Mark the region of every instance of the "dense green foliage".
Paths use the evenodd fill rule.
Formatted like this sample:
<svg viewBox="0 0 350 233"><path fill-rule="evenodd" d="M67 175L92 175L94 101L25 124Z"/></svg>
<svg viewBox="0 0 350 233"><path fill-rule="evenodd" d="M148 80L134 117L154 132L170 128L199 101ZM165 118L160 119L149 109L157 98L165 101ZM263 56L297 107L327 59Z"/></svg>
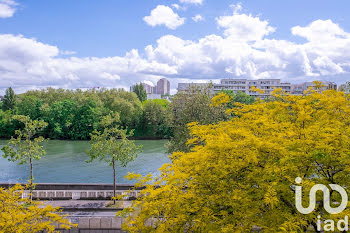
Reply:
<svg viewBox="0 0 350 233"><path fill-rule="evenodd" d="M142 103L134 92L128 92L122 89L102 89L98 90L94 89L86 91L78 90L69 90L49 88L45 90L34 90L9 98L15 100L15 104L13 109L4 111L0 109L0 137L5 138L9 138L15 135L15 130L23 127L20 123L12 118L14 114L29 116L31 120L41 120L47 122L48 126L41 132L41 136L56 139L89 140L92 132L96 130L102 131L102 127L99 123L103 117L112 114L118 114L120 119L119 124L122 129L133 130L135 138L172 138L168 148L170 152L175 151L186 151L187 147L185 144L189 136L186 124L197 120L200 124L216 123L227 118L225 110L233 106L233 102L242 102L250 104L255 99L243 93L229 94L232 100L231 103L225 106L211 106L211 100L214 95L206 90L194 90L184 93L179 93L173 97L171 102L165 99L145 100ZM8 96L12 95L11 89L8 89ZM2 107L5 103L1 102Z"/></svg>
<svg viewBox="0 0 350 233"><path fill-rule="evenodd" d="M152 135L157 138L164 138L162 137L169 138L172 134L172 130L169 123L169 101L162 99L156 99L152 100L147 100L142 103L143 111L140 124L143 127L138 128L138 133L143 133L147 135Z"/></svg>
<svg viewBox="0 0 350 233"><path fill-rule="evenodd" d="M191 149L187 142L191 137L187 125L192 122L196 122L201 125L214 124L219 122L228 120L230 116L226 114L226 110L232 108L236 102L248 104L252 104L254 102L254 98L242 92L235 94L231 91L227 91L228 97L228 103L224 104L213 105L212 102L213 99L221 96L221 93L214 95L210 89L202 88L203 89L194 88L188 91L177 93L170 104L170 123L173 130L173 136L167 146L168 153L172 153L178 151L187 152Z"/></svg>
<svg viewBox="0 0 350 233"><path fill-rule="evenodd" d="M232 90L223 90L225 91L221 91L231 97L231 100L229 104L228 102L228 107L230 108L234 107L233 103L251 104L253 104L255 100L256 99L252 96L250 96L241 91L239 91L235 94Z"/></svg>
<svg viewBox="0 0 350 233"><path fill-rule="evenodd" d="M138 84L135 84L133 87L133 92L137 95L138 99L142 102L146 100L147 100L147 94L142 83Z"/></svg>
<svg viewBox="0 0 350 233"><path fill-rule="evenodd" d="M135 93L125 91L121 89L111 89L91 90L85 91L79 90L73 91L71 90L57 89L50 88L45 90L33 90L17 96L17 102L15 111L6 111L0 110L0 137L4 137L8 138L15 135L15 129L20 128L20 124L11 118L16 111L18 114L28 116L33 120L42 120L48 123L48 127L41 133L43 137L48 137L52 139L72 139L76 140L80 139L84 140L89 139L92 132L100 127L99 122L103 117L112 113L118 113L120 117L120 124L123 128L132 129L142 128L141 122L146 122L142 119L143 113L142 105ZM136 137L152 137L155 135L146 135L140 129Z"/></svg>
<svg viewBox="0 0 350 233"><path fill-rule="evenodd" d="M4 111L11 110L11 111L15 109L16 103L16 97L14 92L12 88L10 86L6 91L6 93L3 99L2 108Z"/></svg>

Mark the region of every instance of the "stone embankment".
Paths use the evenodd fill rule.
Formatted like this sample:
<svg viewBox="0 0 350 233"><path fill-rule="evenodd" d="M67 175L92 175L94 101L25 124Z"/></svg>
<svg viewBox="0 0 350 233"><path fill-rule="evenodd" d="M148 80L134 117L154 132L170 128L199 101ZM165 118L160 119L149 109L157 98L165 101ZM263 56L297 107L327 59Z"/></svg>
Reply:
<svg viewBox="0 0 350 233"><path fill-rule="evenodd" d="M61 206L64 214L67 214L72 223L78 224L78 227L70 230L65 230L57 228L58 231L64 233L123 233L121 226L124 220L125 219L115 216L116 212L121 210L126 206L130 206L130 200L135 198L142 188L134 189L134 185L118 184L116 188L116 195L125 195L120 208L107 208L106 205L113 195L113 184L45 184L41 183L36 185L35 189L33 192L33 199L38 200L44 200L46 205ZM7 188L15 184L0 183L0 187ZM23 197L28 197L29 191L26 190L23 194Z"/></svg>

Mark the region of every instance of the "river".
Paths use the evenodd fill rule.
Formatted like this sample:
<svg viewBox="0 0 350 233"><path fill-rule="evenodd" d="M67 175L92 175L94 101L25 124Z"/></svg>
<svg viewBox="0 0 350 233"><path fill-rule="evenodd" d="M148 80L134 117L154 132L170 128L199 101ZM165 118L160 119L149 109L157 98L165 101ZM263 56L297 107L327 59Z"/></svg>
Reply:
<svg viewBox="0 0 350 233"><path fill-rule="evenodd" d="M113 183L113 169L106 162L96 161L89 163L84 162L89 158L85 152L88 150L90 145L88 141L67 141L53 140L45 143L45 148L47 153L42 159L34 162L34 182L39 183ZM127 165L127 167L122 167L118 164L116 169L117 173L117 183L121 183L132 184L133 182L123 178L129 172L139 173L143 175L151 173L155 175L159 174L158 170L163 164L171 162L165 151L164 144L168 141L164 140L140 140L135 143L143 146L143 150L135 160ZM4 152L0 151L0 182L11 182L9 183L25 182L28 180L30 169L29 164L20 165L16 162L11 162L1 156ZM7 143L5 140L0 140L0 148Z"/></svg>

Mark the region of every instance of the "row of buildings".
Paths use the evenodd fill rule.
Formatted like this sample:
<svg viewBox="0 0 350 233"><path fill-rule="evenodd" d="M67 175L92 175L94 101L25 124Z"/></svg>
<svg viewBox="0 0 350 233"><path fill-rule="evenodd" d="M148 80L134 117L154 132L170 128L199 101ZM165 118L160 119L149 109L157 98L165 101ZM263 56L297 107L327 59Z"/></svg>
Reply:
<svg viewBox="0 0 350 233"><path fill-rule="evenodd" d="M243 92L251 96L263 98L270 96L272 91L277 88L281 88L283 92L295 95L301 95L307 90L311 87L314 86L314 82L305 82L297 84L293 84L288 82L283 82L279 79L255 79L257 80L249 79L227 79L221 79L219 83L179 83L177 89L179 92L183 91L187 91L193 88L198 88L200 89L209 88L214 94L223 90L230 90L236 93L239 91ZM149 84L144 82L142 83L146 91L148 99L157 99L164 98L170 95L170 82L165 78L161 78L155 86ZM340 90L346 92L350 92L350 83L343 84L338 87L336 83L326 81L322 81L323 87L324 90L329 89ZM256 91L251 91L252 87L254 87L264 91L264 94ZM130 91L134 90L132 85L132 87L130 87Z"/></svg>
<svg viewBox="0 0 350 233"><path fill-rule="evenodd" d="M304 93L308 88L314 86L313 82L306 82L299 84L292 84L287 82L283 82L279 79L259 79L255 80L245 79L221 79L219 84L199 83L178 83L178 91L186 91L192 88L208 88L215 93L224 90L230 90L236 93L240 91L252 96L256 97L265 98L271 95L272 91L277 88L281 88L284 92L295 95L300 95ZM337 83L331 82L323 81L324 89L337 89ZM252 87L254 87L264 91L264 93L260 93L255 91L251 91Z"/></svg>
<svg viewBox="0 0 350 233"><path fill-rule="evenodd" d="M170 81L165 78L163 78L159 80L158 81L156 85L157 86L154 86L144 82L141 82L147 94L147 99L160 99L165 97L163 96L169 96L170 94ZM133 91L134 86L130 86L130 91Z"/></svg>

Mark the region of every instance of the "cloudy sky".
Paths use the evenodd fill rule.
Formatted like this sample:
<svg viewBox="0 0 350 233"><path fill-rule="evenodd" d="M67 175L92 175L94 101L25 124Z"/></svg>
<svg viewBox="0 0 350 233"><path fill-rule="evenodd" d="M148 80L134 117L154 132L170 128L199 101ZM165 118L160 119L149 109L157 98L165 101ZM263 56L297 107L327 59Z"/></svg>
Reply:
<svg viewBox="0 0 350 233"><path fill-rule="evenodd" d="M108 87L127 88L135 82L146 81L154 83L163 76L170 79L174 94L178 82L216 81L221 78L278 78L295 83L313 80L327 80L342 83L350 79L350 0L245 0L239 1L217 0L51 0L0 0L0 95L10 85L19 93L29 89L50 87L77 88Z"/></svg>

